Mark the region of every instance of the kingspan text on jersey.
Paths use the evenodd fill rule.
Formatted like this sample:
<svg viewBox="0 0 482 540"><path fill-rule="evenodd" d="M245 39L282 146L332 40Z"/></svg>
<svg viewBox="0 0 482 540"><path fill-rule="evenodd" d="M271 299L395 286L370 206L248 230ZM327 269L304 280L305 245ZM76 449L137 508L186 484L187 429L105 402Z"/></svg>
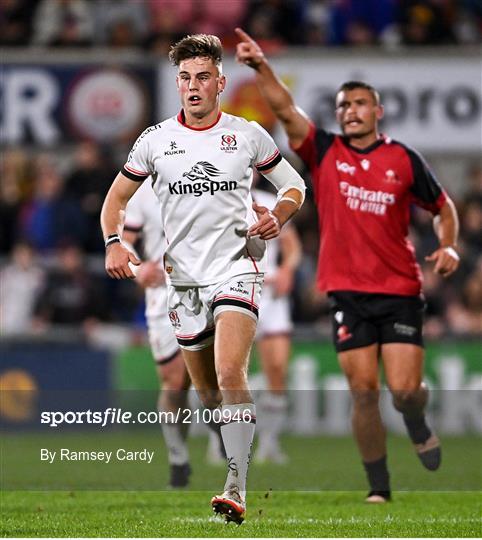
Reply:
<svg viewBox="0 0 482 540"><path fill-rule="evenodd" d="M210 180L212 181L208 181L189 183L183 183L182 181L178 181L168 184L170 195L179 195L192 194L196 197L200 196L204 193L208 193L212 195L219 191L233 191L237 189L238 182L232 180L228 181L219 181L221 182Z"/></svg>

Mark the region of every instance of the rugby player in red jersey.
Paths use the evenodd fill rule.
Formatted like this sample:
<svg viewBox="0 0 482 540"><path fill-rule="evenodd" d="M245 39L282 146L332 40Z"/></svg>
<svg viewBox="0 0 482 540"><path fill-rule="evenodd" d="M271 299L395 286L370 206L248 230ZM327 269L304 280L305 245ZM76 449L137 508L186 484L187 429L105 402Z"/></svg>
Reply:
<svg viewBox="0 0 482 540"><path fill-rule="evenodd" d="M419 154L408 147L379 133L377 124L384 114L379 95L373 87L360 81L350 81L341 86L336 96L336 118L343 135L337 135L315 127L308 117L296 106L287 88L274 73L259 46L242 29L236 29L240 42L237 47L237 60L253 68L259 89L286 131L291 146L310 169L320 228L320 247L317 278L318 287L329 294L332 305L334 340L340 364L348 380L353 400L352 426L370 485L367 502L382 503L390 500L390 485L386 457L386 436L378 406L380 386L378 363L381 359L395 408L401 412L410 437L422 463L428 470L437 470L441 461L440 441L427 424L424 412L428 397L427 389L422 381L424 355L422 333L424 302L421 290L421 272L415 258L414 249L407 237L411 204L415 203L431 212L440 246L425 259L434 264L434 271L448 278L457 268L460 260L457 253L458 219L454 205Z"/></svg>

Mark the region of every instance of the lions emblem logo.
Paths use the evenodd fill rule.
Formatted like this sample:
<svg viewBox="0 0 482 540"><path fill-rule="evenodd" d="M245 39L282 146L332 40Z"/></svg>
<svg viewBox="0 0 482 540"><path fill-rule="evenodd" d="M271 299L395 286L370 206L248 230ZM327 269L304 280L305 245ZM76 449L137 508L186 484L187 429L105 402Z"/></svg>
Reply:
<svg viewBox="0 0 482 540"><path fill-rule="evenodd" d="M182 177L186 177L192 181L207 180L211 180L212 177L217 177L224 173L222 172L209 162L203 161L199 161L193 166L189 172L184 172Z"/></svg>

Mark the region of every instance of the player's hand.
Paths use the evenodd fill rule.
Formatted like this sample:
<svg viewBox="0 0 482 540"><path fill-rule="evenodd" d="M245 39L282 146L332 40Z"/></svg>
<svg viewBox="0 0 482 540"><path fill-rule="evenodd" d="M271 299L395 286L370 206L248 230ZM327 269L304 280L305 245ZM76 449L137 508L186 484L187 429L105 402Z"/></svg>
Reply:
<svg viewBox="0 0 482 540"><path fill-rule="evenodd" d="M165 274L164 270L160 267L159 263L155 261L146 261L141 264L136 274L136 280L139 284L141 286L145 288L148 287L157 287L166 283Z"/></svg>
<svg viewBox="0 0 482 540"><path fill-rule="evenodd" d="M116 242L108 246L106 250L105 266L107 274L111 277L117 279L135 279L135 274L129 266L129 263L138 266L142 263L135 255L120 243Z"/></svg>
<svg viewBox="0 0 482 540"><path fill-rule="evenodd" d="M287 267L280 266L273 280L273 284L275 291L275 296L284 296L290 293L293 288L294 274L293 270Z"/></svg>
<svg viewBox="0 0 482 540"><path fill-rule="evenodd" d="M434 262L435 264L433 271L438 274L442 275L444 277L448 277L457 270L460 260L459 256L453 247L440 247L429 256L425 257L425 261Z"/></svg>
<svg viewBox="0 0 482 540"><path fill-rule="evenodd" d="M241 41L237 44L236 51L236 59L238 63L245 64L255 69L264 61L264 54L262 50L256 42L244 31L240 28L235 28L235 32Z"/></svg>
<svg viewBox="0 0 482 540"><path fill-rule="evenodd" d="M280 223L278 219L271 210L254 202L252 208L257 213L258 221L248 229L247 236L248 239L252 237L257 236L264 240L268 240L276 237L280 234L281 228Z"/></svg>

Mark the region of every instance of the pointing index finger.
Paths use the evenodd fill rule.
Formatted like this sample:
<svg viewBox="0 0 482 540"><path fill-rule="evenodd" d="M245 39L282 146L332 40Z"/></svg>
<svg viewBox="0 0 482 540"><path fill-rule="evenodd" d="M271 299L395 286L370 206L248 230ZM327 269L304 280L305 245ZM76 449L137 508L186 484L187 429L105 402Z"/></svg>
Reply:
<svg viewBox="0 0 482 540"><path fill-rule="evenodd" d="M245 31L238 27L236 27L235 30L236 34L244 41L249 43L253 43L254 44L255 42Z"/></svg>

